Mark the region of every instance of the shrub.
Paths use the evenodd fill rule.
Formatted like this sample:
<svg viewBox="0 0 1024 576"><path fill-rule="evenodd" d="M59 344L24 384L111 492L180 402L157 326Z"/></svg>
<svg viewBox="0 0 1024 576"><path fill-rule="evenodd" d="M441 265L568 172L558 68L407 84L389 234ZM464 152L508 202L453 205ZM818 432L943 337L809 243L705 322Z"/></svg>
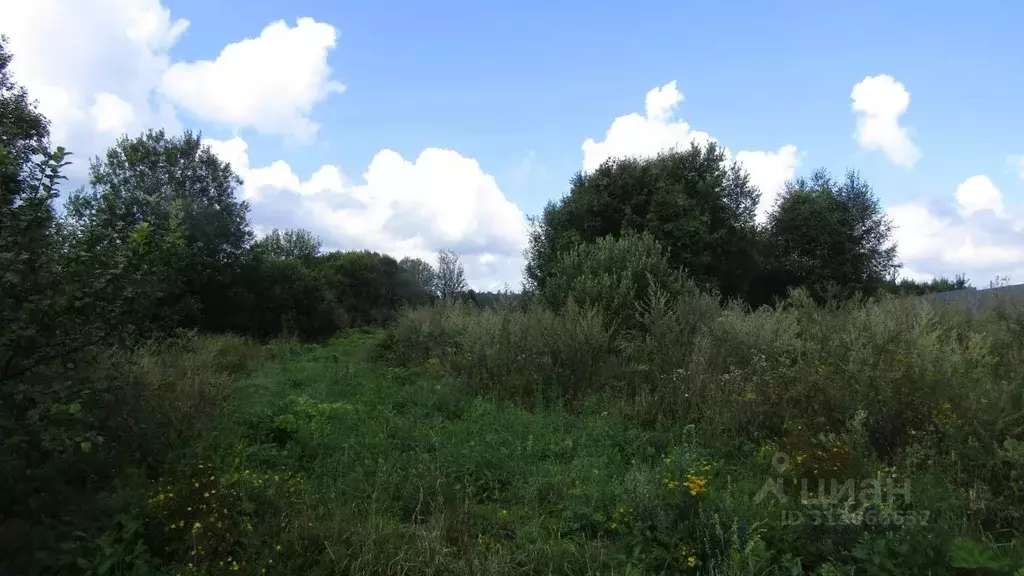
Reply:
<svg viewBox="0 0 1024 576"><path fill-rule="evenodd" d="M589 244L580 244L561 254L549 269L547 279L539 295L551 310L559 310L572 300L583 309L594 308L600 310L611 327L629 330L637 328L640 322L639 303L645 302L656 293L663 292L671 299L687 293L697 293L680 270L672 266L664 250L650 233L640 234L626 234L619 238L608 236Z"/></svg>

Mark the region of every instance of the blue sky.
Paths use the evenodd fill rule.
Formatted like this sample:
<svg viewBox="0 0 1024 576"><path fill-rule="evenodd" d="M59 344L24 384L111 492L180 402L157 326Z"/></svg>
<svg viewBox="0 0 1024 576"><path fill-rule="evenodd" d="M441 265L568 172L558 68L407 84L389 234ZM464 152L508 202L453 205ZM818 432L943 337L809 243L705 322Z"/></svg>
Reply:
<svg viewBox="0 0 1024 576"><path fill-rule="evenodd" d="M472 282L481 289L518 281L525 215L538 213L546 202L563 194L573 173L585 166L584 140L592 139L591 164L610 154L643 154L709 137L728 147L770 197L783 179L823 166L837 172L856 167L870 181L895 222L909 277L965 272L980 286L998 274L1024 282L1024 114L1024 41L1018 33L1024 6L1011 2L857 2L652 2L624 3L322 1L36 0L33 13L16 0L0 0L0 32L10 35L16 74L54 120L56 134L81 156L99 153L117 135L155 126L199 129L246 178L254 223L260 231L274 225L311 227L330 247L374 249L426 258L439 247L460 249ZM863 81L859 112L853 105L854 87ZM645 109L647 94L659 87L661 98Z"/></svg>

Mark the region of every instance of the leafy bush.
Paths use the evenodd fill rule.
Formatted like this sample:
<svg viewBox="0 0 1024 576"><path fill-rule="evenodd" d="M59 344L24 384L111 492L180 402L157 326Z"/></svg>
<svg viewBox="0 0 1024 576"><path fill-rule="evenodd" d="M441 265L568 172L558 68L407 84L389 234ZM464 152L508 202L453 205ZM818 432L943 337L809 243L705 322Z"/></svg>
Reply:
<svg viewBox="0 0 1024 576"><path fill-rule="evenodd" d="M186 335L135 350L110 349L64 358L65 364L47 364L16 383L29 393L4 406L15 408L0 421L5 446L0 459L0 473L10 483L0 498L3 526L26 524L29 528L8 536L16 553L6 559L18 570L41 562L54 570L67 570L86 562L94 569L107 562L126 562L130 557L148 565L143 549L135 550L142 536L136 512L146 475L169 464L207 432L227 397L233 376L250 368L263 354L252 342L227 337L200 339ZM108 520L120 517L121 523L113 526Z"/></svg>
<svg viewBox="0 0 1024 576"><path fill-rule="evenodd" d="M697 291L686 279L682 271L673 267L661 246L650 233L638 234L626 233L621 238L605 237L593 243L579 245L561 254L548 270L548 276L539 296L552 310L559 310L571 300L581 307L599 309L614 328L631 329L638 325L639 305L660 292L673 299L687 293L696 295Z"/></svg>

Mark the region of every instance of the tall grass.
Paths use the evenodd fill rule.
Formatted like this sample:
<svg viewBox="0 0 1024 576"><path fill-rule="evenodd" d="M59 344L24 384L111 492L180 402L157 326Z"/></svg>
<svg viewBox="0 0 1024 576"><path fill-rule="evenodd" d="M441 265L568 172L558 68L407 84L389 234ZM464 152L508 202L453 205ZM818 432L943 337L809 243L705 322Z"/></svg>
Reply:
<svg viewBox="0 0 1024 576"><path fill-rule="evenodd" d="M612 313L571 302L554 311L539 303L506 303L488 311L455 302L405 311L388 331L355 331L322 346L280 341L264 347L232 337L183 338L107 357L112 409L91 421L106 442L88 455L94 467L116 465L80 489L63 482L59 503L92 490L91 522L77 522L79 532L0 521L0 531L26 564L51 573L272 574L891 574L1011 573L1024 562L1024 385L1022 312L1010 301L974 311L892 299L820 307L798 292L777 309L748 310L690 290L663 292L655 288L638 304ZM804 502L802 482L881 478L902 497L882 503L857 500ZM927 518L927 524L870 523L878 516ZM813 523L810 511L857 522ZM788 500L762 493L778 479ZM31 550L48 550L46 561L26 559ZM60 536L40 547L40 534Z"/></svg>
<svg viewBox="0 0 1024 576"><path fill-rule="evenodd" d="M387 345L398 357L440 366L470 393L513 399L533 407L541 399L573 409L595 393L614 397L633 421L655 429L691 424L719 457L743 459L761 446L801 457L793 478L841 474L860 478L881 468L907 470L924 484L934 481L943 487L944 501L930 503L936 508L963 505L955 518L980 534L1007 534L1019 528L1024 512L1024 462L1020 458L1024 431L1024 311L1018 301L997 301L975 311L890 297L821 307L800 291L776 309L747 310L738 305L720 305L713 297L690 294L673 301L657 291L634 309L639 328L623 332L606 322L600 309L569 306L557 315L542 306L482 311L456 305L417 310L398 319Z"/></svg>

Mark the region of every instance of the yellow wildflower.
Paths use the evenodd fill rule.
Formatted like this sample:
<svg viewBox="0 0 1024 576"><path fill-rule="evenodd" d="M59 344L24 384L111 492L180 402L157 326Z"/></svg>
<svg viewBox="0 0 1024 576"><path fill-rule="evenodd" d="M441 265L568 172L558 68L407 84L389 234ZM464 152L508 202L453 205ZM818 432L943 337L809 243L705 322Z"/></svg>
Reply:
<svg viewBox="0 0 1024 576"><path fill-rule="evenodd" d="M708 482L706 478L704 478L692 475L688 475L685 485L687 486L691 494L695 496L699 494L705 490Z"/></svg>
<svg viewBox="0 0 1024 576"><path fill-rule="evenodd" d="M690 568L695 566L697 562L697 558L692 555L687 557L687 564Z"/></svg>

